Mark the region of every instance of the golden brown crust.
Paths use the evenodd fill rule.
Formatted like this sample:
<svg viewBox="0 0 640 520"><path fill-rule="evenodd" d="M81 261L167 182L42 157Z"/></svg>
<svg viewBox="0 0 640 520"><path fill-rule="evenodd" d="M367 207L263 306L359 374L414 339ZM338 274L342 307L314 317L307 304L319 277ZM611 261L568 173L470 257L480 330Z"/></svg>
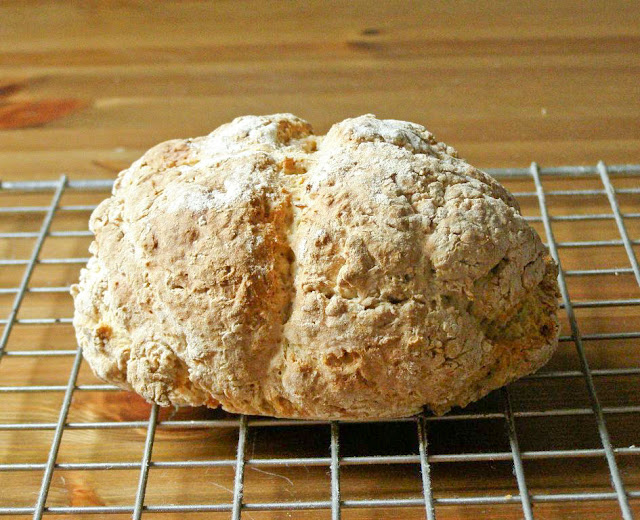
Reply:
<svg viewBox="0 0 640 520"><path fill-rule="evenodd" d="M309 124L287 113L270 116L239 118L203 138L160 143L118 176L113 195L96 209L89 224L96 236L92 258L73 291L76 308L74 324L86 358L100 377L163 405L205 405L242 413L311 418L377 418L410 415L426 406L438 413L472 402L499 386L540 368L556 349L558 332L556 269L535 231L525 222L513 197L493 179L459 159L454 149L438 142L421 125L366 116L337 123L325 137L314 136Z"/></svg>

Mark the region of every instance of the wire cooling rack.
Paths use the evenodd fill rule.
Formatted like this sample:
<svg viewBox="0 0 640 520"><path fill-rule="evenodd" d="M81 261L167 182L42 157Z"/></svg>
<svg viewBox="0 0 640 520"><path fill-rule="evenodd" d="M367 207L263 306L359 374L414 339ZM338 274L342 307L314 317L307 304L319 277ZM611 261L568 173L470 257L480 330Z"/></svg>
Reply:
<svg viewBox="0 0 640 520"><path fill-rule="evenodd" d="M501 514L500 518L570 518L568 511L581 512L583 518L633 518L640 506L640 372L640 271L636 254L640 233L640 165L539 168L534 162L529 169L488 170L515 193L528 220L545 236L552 255L561 265L559 280L565 317L559 352L547 368L462 410L440 417L428 415L377 423L280 420L235 415L197 409L170 412L142 402L138 397L92 379L73 340L69 287L87 258L72 255L85 250L92 237L85 225L89 214L112 187L112 180L69 180L2 183L0 191L0 267L0 299L4 297L0 360L0 515L32 516L85 514L165 517L203 513L236 519L262 514L259 518L324 517L382 518L401 508L403 518L478 518ZM110 441L104 436L111 432L138 432ZM194 484L180 486L180 479L191 479Z"/></svg>

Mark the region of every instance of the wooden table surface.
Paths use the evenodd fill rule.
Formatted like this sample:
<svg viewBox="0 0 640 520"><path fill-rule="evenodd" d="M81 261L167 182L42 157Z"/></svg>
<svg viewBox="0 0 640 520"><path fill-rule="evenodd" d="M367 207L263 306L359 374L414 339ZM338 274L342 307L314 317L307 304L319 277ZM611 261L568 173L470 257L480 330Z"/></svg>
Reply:
<svg viewBox="0 0 640 520"><path fill-rule="evenodd" d="M319 134L344 117L368 113L421 123L479 167L527 166L534 160L544 166L640 163L640 3L627 1L495 2L257 2L29 1L0 3L0 176L1 180L56 179L64 172L72 179L112 178L154 143L171 138L201 135L239 115L290 111L310 121ZM510 388L515 412L582 408L586 413L567 416L517 417L516 426L523 452L602 448L582 376L521 381ZM35 325L16 323L0 365L0 386L66 384L73 356L27 356L29 350L72 350L76 348L70 324ZM138 469L88 470L55 469L48 506L132 505L137 489ZM151 468L146 504L229 503L233 486L233 467ZM268 468L246 466L245 502L330 500L328 466ZM524 460L530 493L612 492L606 460L601 456ZM468 463L442 462L431 464L435 497L519 494L510 460ZM57 462L140 462L146 428L76 429L65 429ZM422 497L419 463L366 466L345 465L342 471L342 499ZM234 459L238 429L158 428L153 461ZM431 454L510 452L503 420L433 422L429 432ZM328 427L250 428L248 457L328 457ZM417 454L414 424L342 425L342 455ZM127 392L75 390L68 422L147 421L149 406ZM3 392L0 398L0 423L56 423L64 392ZM46 462L53 429L25 431L0 428L0 464ZM568 278L572 300L640 299L640 290L632 273ZM639 306L627 305L575 309L583 334L640 331ZM593 369L640 367L639 339L632 337L583 343ZM616 500L535 503L536 519L621 519ZM0 507L33 507L43 477L42 470L0 472ZM560 251L564 269L629 268L630 260L621 244L613 247L567 248ZM597 393L605 408L640 407L640 375L595 377ZM553 221L557 241L620 240L614 219ZM70 317L73 308L67 293L27 292L17 318ZM503 505L437 506L438 519L523 518L519 503ZM593 213L612 215L608 199L602 194L585 198L559 195L548 199L551 216ZM606 413L606 422L615 448L640 445L640 413ZM65 286L76 281L80 265L39 263L32 274L30 287ZM86 256L90 237L47 237L39 259ZM342 518L424 518L424 508L348 508ZM0 233L39 231L43 212L0 215ZM640 491L640 455L617 455L626 491ZM35 238L0 239L0 259L29 259ZM245 511L246 519L330 518L329 509L306 511ZM544 178L545 190L602 189L600 178ZM0 191L0 206L49 205L51 193L19 194ZM51 230L84 230L90 211L58 211ZM573 342L565 342L545 371L580 370ZM69 192L63 196L62 204L96 204L107 192ZM17 288L25 266L1 266L0 288ZM145 513L144 518L229 518L227 513ZM623 213L640 212L640 194L618 194ZM473 406L472 410L502 410L499 392ZM616 175L615 188L640 188L639 176ZM541 216L536 198L521 197L524 215ZM180 410L178 418L218 417L224 414L202 410ZM631 240L640 240L640 218L624 218ZM16 294L1 293L1 318L9 316ZM508 188L521 192L535 189L530 179L506 181ZM78 384L99 383L83 363ZM631 508L640 517L640 498L631 498ZM569 334L568 320L563 319L563 334ZM541 221L532 223L543 234Z"/></svg>

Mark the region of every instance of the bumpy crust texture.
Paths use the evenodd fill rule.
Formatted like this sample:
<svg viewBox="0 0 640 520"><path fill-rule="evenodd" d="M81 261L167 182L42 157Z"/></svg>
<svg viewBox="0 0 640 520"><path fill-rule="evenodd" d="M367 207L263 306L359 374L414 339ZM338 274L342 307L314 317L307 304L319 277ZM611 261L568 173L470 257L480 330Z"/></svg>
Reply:
<svg viewBox="0 0 640 520"><path fill-rule="evenodd" d="M156 146L117 177L112 196L95 210L89 224L96 237L90 249L93 255L72 291L75 301L75 329L85 357L99 377L163 405L221 406L228 411L284 417L363 419L408 416L426 407L439 414L466 404L544 365L557 347L557 269L535 231L525 222L513 197L497 181L458 158L454 149L438 142L423 126L366 115L338 123L324 136L315 136L308 123L290 114L241 117L202 138L169 141Z"/></svg>

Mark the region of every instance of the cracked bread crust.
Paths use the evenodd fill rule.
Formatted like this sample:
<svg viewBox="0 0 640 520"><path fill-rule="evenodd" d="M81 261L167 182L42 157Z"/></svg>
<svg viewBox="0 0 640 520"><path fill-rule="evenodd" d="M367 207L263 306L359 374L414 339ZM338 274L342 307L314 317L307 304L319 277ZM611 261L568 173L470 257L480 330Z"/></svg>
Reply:
<svg viewBox="0 0 640 520"><path fill-rule="evenodd" d="M438 414L478 399L495 389L544 366L557 346L557 270L536 232L525 222L513 197L497 181L458 158L454 149L438 142L423 126L366 115L335 124L325 136L315 136L308 123L290 114L240 117L202 138L168 141L153 148L118 177L112 195L95 210L89 224L96 237L90 249L93 255L72 291L75 301L74 325L86 359L99 377L163 405L221 406L227 411L283 417L369 419L413 415L426 406Z"/></svg>

